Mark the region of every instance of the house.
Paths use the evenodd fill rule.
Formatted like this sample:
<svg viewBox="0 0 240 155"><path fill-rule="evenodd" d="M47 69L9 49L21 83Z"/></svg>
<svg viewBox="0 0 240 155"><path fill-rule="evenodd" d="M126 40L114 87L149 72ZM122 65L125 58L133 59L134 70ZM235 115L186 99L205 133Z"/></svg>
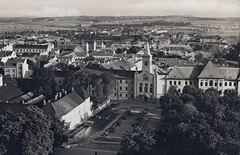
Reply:
<svg viewBox="0 0 240 155"><path fill-rule="evenodd" d="M90 97L87 90L78 86L79 87L74 87L73 91L67 94L67 92L66 91L57 93L55 97L55 101L49 102L45 104L47 105L42 108L42 109L45 113L55 117L61 120L65 121L65 123L69 125L70 130L74 129L77 125L81 124L91 116L93 112L92 109L92 102L90 101Z"/></svg>
<svg viewBox="0 0 240 155"><path fill-rule="evenodd" d="M55 70L54 72L55 78L54 79L57 84L58 87L61 87L63 85L64 81L67 77L69 75L69 71Z"/></svg>
<svg viewBox="0 0 240 155"><path fill-rule="evenodd" d="M16 58L14 59L8 59L6 63L5 63L3 67L4 69L4 75L10 75L10 77L15 78L26 78L27 72L29 71L29 67L27 63L27 59Z"/></svg>
<svg viewBox="0 0 240 155"><path fill-rule="evenodd" d="M17 57L15 52L11 51L2 51L1 50L0 55L1 62L6 63L8 59L15 58Z"/></svg>

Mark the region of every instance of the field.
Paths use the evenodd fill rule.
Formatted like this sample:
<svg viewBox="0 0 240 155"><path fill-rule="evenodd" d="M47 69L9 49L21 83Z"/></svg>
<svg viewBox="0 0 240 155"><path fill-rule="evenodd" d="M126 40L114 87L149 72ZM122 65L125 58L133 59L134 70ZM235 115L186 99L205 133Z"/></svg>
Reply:
<svg viewBox="0 0 240 155"><path fill-rule="evenodd" d="M131 24L135 24L150 23L155 21L178 22L190 22L193 24L212 24L219 25L234 26L238 26L238 28L230 30L221 30L217 29L207 30L200 30L204 28L188 27L179 27L168 30L171 32L177 32L196 33L200 33L205 36L215 35L226 36L238 36L240 33L240 28L239 24L240 22L240 18L202 18L196 17L174 16L120 16L116 17L110 16L81 16L77 17L58 17L54 18L50 17L40 18L0 18L0 34L3 34L5 32L15 32L27 30L57 30L61 29L76 30L78 29L80 24L83 25L90 25L92 24L99 25L120 24L118 25Z"/></svg>

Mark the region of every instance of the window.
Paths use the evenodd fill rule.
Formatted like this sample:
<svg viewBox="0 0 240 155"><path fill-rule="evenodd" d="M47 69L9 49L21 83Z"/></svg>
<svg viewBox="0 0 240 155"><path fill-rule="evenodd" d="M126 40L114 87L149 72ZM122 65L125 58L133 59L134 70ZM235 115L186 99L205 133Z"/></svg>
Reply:
<svg viewBox="0 0 240 155"><path fill-rule="evenodd" d="M234 86L236 86L236 82L234 82Z"/></svg>
<svg viewBox="0 0 240 155"><path fill-rule="evenodd" d="M153 93L153 86L154 85L150 84L150 93Z"/></svg>
<svg viewBox="0 0 240 155"><path fill-rule="evenodd" d="M145 84L144 91L144 92L148 92L148 84Z"/></svg>
<svg viewBox="0 0 240 155"><path fill-rule="evenodd" d="M190 80L189 85L192 85L192 81L191 82Z"/></svg>
<svg viewBox="0 0 240 155"><path fill-rule="evenodd" d="M222 83L220 83L219 86L222 87Z"/></svg>
<svg viewBox="0 0 240 155"><path fill-rule="evenodd" d="M125 89L126 90L128 90L127 86Z"/></svg>
<svg viewBox="0 0 240 155"><path fill-rule="evenodd" d="M131 87L131 91L133 91L133 87Z"/></svg>
<svg viewBox="0 0 240 155"><path fill-rule="evenodd" d="M169 84L172 85L172 81L169 81Z"/></svg>
<svg viewBox="0 0 240 155"><path fill-rule="evenodd" d="M214 81L210 80L209 86L213 86L213 82Z"/></svg>
<svg viewBox="0 0 240 155"><path fill-rule="evenodd" d="M188 85L188 81L185 81L185 85Z"/></svg>
<svg viewBox="0 0 240 155"><path fill-rule="evenodd" d="M120 80L120 83L122 83L122 80Z"/></svg>
<svg viewBox="0 0 240 155"><path fill-rule="evenodd" d="M120 97L122 97L122 94L120 94Z"/></svg>
<svg viewBox="0 0 240 155"><path fill-rule="evenodd" d="M117 96L115 92L114 95L115 96Z"/></svg>
<svg viewBox="0 0 240 155"><path fill-rule="evenodd" d="M208 82L205 82L205 86L208 86Z"/></svg>
<svg viewBox="0 0 240 155"><path fill-rule="evenodd" d="M131 84L133 84L133 81L131 81Z"/></svg>
<svg viewBox="0 0 240 155"><path fill-rule="evenodd" d="M125 94L125 98L126 97L129 95Z"/></svg>
<svg viewBox="0 0 240 155"><path fill-rule="evenodd" d="M198 82L194 81L194 85L197 85L197 83Z"/></svg>
<svg viewBox="0 0 240 155"><path fill-rule="evenodd" d="M143 81L148 81L148 77L145 73L143 76Z"/></svg>
<svg viewBox="0 0 240 155"><path fill-rule="evenodd" d="M229 86L232 86L232 82L229 82Z"/></svg>
<svg viewBox="0 0 240 155"><path fill-rule="evenodd" d="M178 81L178 85L181 85L181 81Z"/></svg>
<svg viewBox="0 0 240 155"><path fill-rule="evenodd" d="M128 84L127 79L125 83L127 84L127 82Z"/></svg>
<svg viewBox="0 0 240 155"><path fill-rule="evenodd" d="M203 82L200 82L200 86L203 86Z"/></svg>
<svg viewBox="0 0 240 155"><path fill-rule="evenodd" d="M61 84L61 80L59 80L59 84Z"/></svg>
<svg viewBox="0 0 240 155"><path fill-rule="evenodd" d="M144 64L144 66L148 66L148 61L145 61Z"/></svg>
<svg viewBox="0 0 240 155"><path fill-rule="evenodd" d="M225 86L227 86L227 82L225 82Z"/></svg>
<svg viewBox="0 0 240 155"><path fill-rule="evenodd" d="M215 82L215 86L217 86L218 85L216 80Z"/></svg>
<svg viewBox="0 0 240 155"><path fill-rule="evenodd" d="M143 87L142 83L140 83L139 90L139 92L142 92L142 85Z"/></svg>
<svg viewBox="0 0 240 155"><path fill-rule="evenodd" d="M122 87L120 87L120 90L122 90Z"/></svg>
<svg viewBox="0 0 240 155"><path fill-rule="evenodd" d="M174 81L174 85L176 85L176 81Z"/></svg>

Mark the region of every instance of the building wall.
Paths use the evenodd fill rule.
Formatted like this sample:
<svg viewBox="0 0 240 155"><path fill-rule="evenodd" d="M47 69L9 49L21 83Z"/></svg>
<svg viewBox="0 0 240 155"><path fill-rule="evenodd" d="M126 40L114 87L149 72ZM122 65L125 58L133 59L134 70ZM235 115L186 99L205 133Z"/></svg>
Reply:
<svg viewBox="0 0 240 155"><path fill-rule="evenodd" d="M181 92L182 92L183 88L188 85L191 86L196 87L197 89L198 85L198 80L196 79L167 79L166 82L166 92L168 91L171 86L176 86L178 91Z"/></svg>
<svg viewBox="0 0 240 155"><path fill-rule="evenodd" d="M110 97L110 99L115 100L122 100L133 99L134 97L134 83L133 79L127 78L117 78L116 82L116 86L112 93Z"/></svg>
<svg viewBox="0 0 240 155"><path fill-rule="evenodd" d="M61 117L61 120L63 120L67 123L69 124L69 128L70 130L77 126L77 125L82 123L91 116L93 112L92 109L92 102L90 101L90 97L88 98L82 103L67 114Z"/></svg>

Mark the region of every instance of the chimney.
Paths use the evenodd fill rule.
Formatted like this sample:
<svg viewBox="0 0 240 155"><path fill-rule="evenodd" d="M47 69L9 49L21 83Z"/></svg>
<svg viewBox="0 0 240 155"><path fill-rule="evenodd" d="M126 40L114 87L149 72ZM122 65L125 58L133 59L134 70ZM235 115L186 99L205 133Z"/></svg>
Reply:
<svg viewBox="0 0 240 155"><path fill-rule="evenodd" d="M86 50L88 53L89 49L89 45L87 41L86 46Z"/></svg>
<svg viewBox="0 0 240 155"><path fill-rule="evenodd" d="M26 103L24 102L26 101L22 100L22 104Z"/></svg>
<svg viewBox="0 0 240 155"><path fill-rule="evenodd" d="M46 104L46 100L44 98L43 103L44 107Z"/></svg>
<svg viewBox="0 0 240 155"><path fill-rule="evenodd" d="M67 91L65 91L64 94L67 95Z"/></svg>
<svg viewBox="0 0 240 155"><path fill-rule="evenodd" d="M72 93L74 91L74 87L72 87Z"/></svg>
<svg viewBox="0 0 240 155"><path fill-rule="evenodd" d="M58 98L58 92L55 96L55 100L59 99Z"/></svg>
<svg viewBox="0 0 240 155"><path fill-rule="evenodd" d="M50 101L52 100L48 100L48 103L52 102Z"/></svg>
<svg viewBox="0 0 240 155"><path fill-rule="evenodd" d="M62 93L60 91L59 93L59 98L63 97L62 96Z"/></svg>

